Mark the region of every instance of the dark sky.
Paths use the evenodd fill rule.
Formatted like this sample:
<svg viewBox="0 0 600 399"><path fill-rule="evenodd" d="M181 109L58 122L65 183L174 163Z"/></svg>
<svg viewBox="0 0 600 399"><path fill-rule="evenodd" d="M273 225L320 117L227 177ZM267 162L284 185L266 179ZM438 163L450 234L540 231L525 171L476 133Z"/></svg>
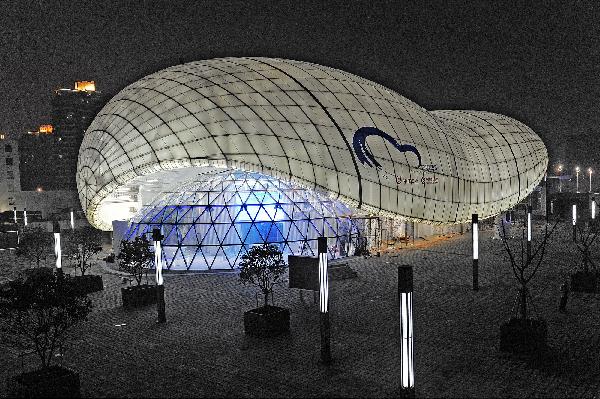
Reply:
<svg viewBox="0 0 600 399"><path fill-rule="evenodd" d="M475 109L501 113L517 118L535 130L548 146L552 163L560 161L600 170L599 122L600 74L600 7L596 2L541 2L451 1L329 2L325 5L316 2L146 1L39 1L10 0L0 2L0 130L15 135L50 121L50 97L54 88L72 87L74 80L95 80L99 90L111 96L130 83L148 74L181 62L228 56L273 56L313 62L349 71L389 87L428 109Z"/></svg>

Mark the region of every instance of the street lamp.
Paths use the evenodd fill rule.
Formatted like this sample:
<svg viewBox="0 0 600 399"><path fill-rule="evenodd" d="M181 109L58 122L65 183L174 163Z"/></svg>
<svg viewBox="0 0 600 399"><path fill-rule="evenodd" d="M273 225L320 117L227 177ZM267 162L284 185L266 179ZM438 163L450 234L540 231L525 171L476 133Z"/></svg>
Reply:
<svg viewBox="0 0 600 399"><path fill-rule="evenodd" d="M318 237L317 241L318 263L319 288L320 298L319 304L320 316L321 348L321 362L326 365L328 365L332 362L330 343L330 325L328 309L328 269L327 246L327 237Z"/></svg>
<svg viewBox="0 0 600 399"><path fill-rule="evenodd" d="M400 357L401 361L400 374L400 385L401 393L400 397L405 397L414 398L415 394L414 382L413 335L413 309L412 305L413 283L413 268L409 265L402 265L398 267L398 289L400 312Z"/></svg>
<svg viewBox="0 0 600 399"><path fill-rule="evenodd" d="M592 191L591 176L592 178L592 171L591 166L589 169L588 167L589 181L589 193L593 192Z"/></svg>
<svg viewBox="0 0 600 399"><path fill-rule="evenodd" d="M162 273L162 258L161 241L164 237L161 233L160 229L156 228L157 229L153 229L152 236L154 242L155 256L156 281L157 285L157 303L158 323L166 323L165 305L164 294L164 289Z"/></svg>
<svg viewBox="0 0 600 399"><path fill-rule="evenodd" d="M580 167L578 166L575 168L576 172L576 192L579 193L579 177Z"/></svg>
<svg viewBox="0 0 600 399"><path fill-rule="evenodd" d="M62 264L61 260L62 256L61 249L60 230L60 226L56 221L53 226L54 240L54 250L56 258L56 268L58 273L62 273Z"/></svg>
<svg viewBox="0 0 600 399"><path fill-rule="evenodd" d="M531 258L531 251L532 229L532 206L528 204L527 209L527 256L528 262Z"/></svg>
<svg viewBox="0 0 600 399"><path fill-rule="evenodd" d="M561 174L563 167L560 163L557 168L557 169L559 176L559 192L562 193L562 181Z"/></svg>
<svg viewBox="0 0 600 399"><path fill-rule="evenodd" d="M479 290L478 281L478 254L479 250L478 245L478 214L472 214L472 237L473 259L473 290Z"/></svg>
<svg viewBox="0 0 600 399"><path fill-rule="evenodd" d="M577 205L573 204L572 209L572 216L573 234L573 241L575 242L577 241L576 234L576 229L577 213L576 206Z"/></svg>
<svg viewBox="0 0 600 399"><path fill-rule="evenodd" d="M71 229L73 230L75 229L74 220L74 212L72 208L70 211L70 221Z"/></svg>

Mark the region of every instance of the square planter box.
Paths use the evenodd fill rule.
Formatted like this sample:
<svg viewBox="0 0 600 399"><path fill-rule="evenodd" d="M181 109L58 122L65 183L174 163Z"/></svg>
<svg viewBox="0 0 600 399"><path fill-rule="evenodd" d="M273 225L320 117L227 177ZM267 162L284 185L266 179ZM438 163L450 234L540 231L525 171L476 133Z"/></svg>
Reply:
<svg viewBox="0 0 600 399"><path fill-rule="evenodd" d="M244 312L244 329L246 334L258 337L269 337L279 335L283 333L289 332L290 320L290 314L289 309L269 305Z"/></svg>
<svg viewBox="0 0 600 399"><path fill-rule="evenodd" d="M157 302L157 292L156 285L145 285L134 286L123 288L121 288L122 296L123 306L128 308L133 307L140 307L158 303Z"/></svg>
<svg viewBox="0 0 600 399"><path fill-rule="evenodd" d="M62 398L81 397L80 390L80 381L79 374L72 370L61 366L52 366L46 369L40 369L23 373L8 379L8 397L13 398L32 398L36 397L53 398Z"/></svg>
<svg viewBox="0 0 600 399"><path fill-rule="evenodd" d="M86 294L96 292L103 290L103 280L101 275L85 275L83 276L77 276L71 277L71 280L76 287L83 293Z"/></svg>
<svg viewBox="0 0 600 399"><path fill-rule="evenodd" d="M571 291L589 293L593 293L597 292L598 278L598 273L591 271L578 271L571 275L571 280L570 287Z"/></svg>
<svg viewBox="0 0 600 399"><path fill-rule="evenodd" d="M547 326L544 320L512 318L507 322L501 325L500 330L500 350L515 353L528 353L541 350L547 347Z"/></svg>

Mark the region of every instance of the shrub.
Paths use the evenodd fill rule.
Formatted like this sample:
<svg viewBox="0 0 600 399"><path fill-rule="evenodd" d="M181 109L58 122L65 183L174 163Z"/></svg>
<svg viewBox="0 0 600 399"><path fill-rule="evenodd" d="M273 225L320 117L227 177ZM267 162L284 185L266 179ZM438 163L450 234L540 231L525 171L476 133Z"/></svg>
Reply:
<svg viewBox="0 0 600 399"><path fill-rule="evenodd" d="M262 245L252 247L246 254L242 255L240 266L240 280L244 285L251 284L259 288L264 296L264 306L266 307L268 303L268 295L273 291L273 287L279 283L279 279L285 272L287 266L283 259L282 252L274 245L266 243Z"/></svg>
<svg viewBox="0 0 600 399"><path fill-rule="evenodd" d="M40 359L41 367L46 369L50 366L56 350L63 345L69 329L85 319L91 310L92 302L73 285L69 278L60 273L43 273L30 273L28 277L19 279L9 282L7 286L0 291L0 330L3 341L21 349L33 349Z"/></svg>
<svg viewBox="0 0 600 399"><path fill-rule="evenodd" d="M136 280L138 287L141 283L142 277L145 273L147 281L147 274L154 260L154 253L149 249L150 244L148 240L145 236L138 236L132 241L121 240L121 246L119 255L117 257L119 261L119 269L128 273Z"/></svg>
<svg viewBox="0 0 600 399"><path fill-rule="evenodd" d="M53 250L53 242L51 234L40 227L25 227L21 233L20 242L16 254L17 256L24 257L30 261L30 264L35 261L38 268L42 259L44 261Z"/></svg>

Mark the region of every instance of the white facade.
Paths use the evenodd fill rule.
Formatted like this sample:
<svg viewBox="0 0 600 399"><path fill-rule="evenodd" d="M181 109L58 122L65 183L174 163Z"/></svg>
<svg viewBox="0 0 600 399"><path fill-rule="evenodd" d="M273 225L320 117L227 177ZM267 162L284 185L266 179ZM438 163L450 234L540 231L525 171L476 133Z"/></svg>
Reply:
<svg viewBox="0 0 600 399"><path fill-rule="evenodd" d="M170 190L200 173L209 173L226 169L256 172L297 183L304 187L324 193L362 212L435 224L452 224L470 221L472 213L478 213L482 219L512 207L528 195L544 175L548 160L546 148L538 136L524 124L506 116L480 111L429 111L381 85L342 71L306 62L261 58L226 58L194 62L168 68L143 78L122 90L100 112L87 131L79 152L77 183L82 206L91 224L106 231L112 229L112 220L128 220L145 204L162 192Z"/></svg>

